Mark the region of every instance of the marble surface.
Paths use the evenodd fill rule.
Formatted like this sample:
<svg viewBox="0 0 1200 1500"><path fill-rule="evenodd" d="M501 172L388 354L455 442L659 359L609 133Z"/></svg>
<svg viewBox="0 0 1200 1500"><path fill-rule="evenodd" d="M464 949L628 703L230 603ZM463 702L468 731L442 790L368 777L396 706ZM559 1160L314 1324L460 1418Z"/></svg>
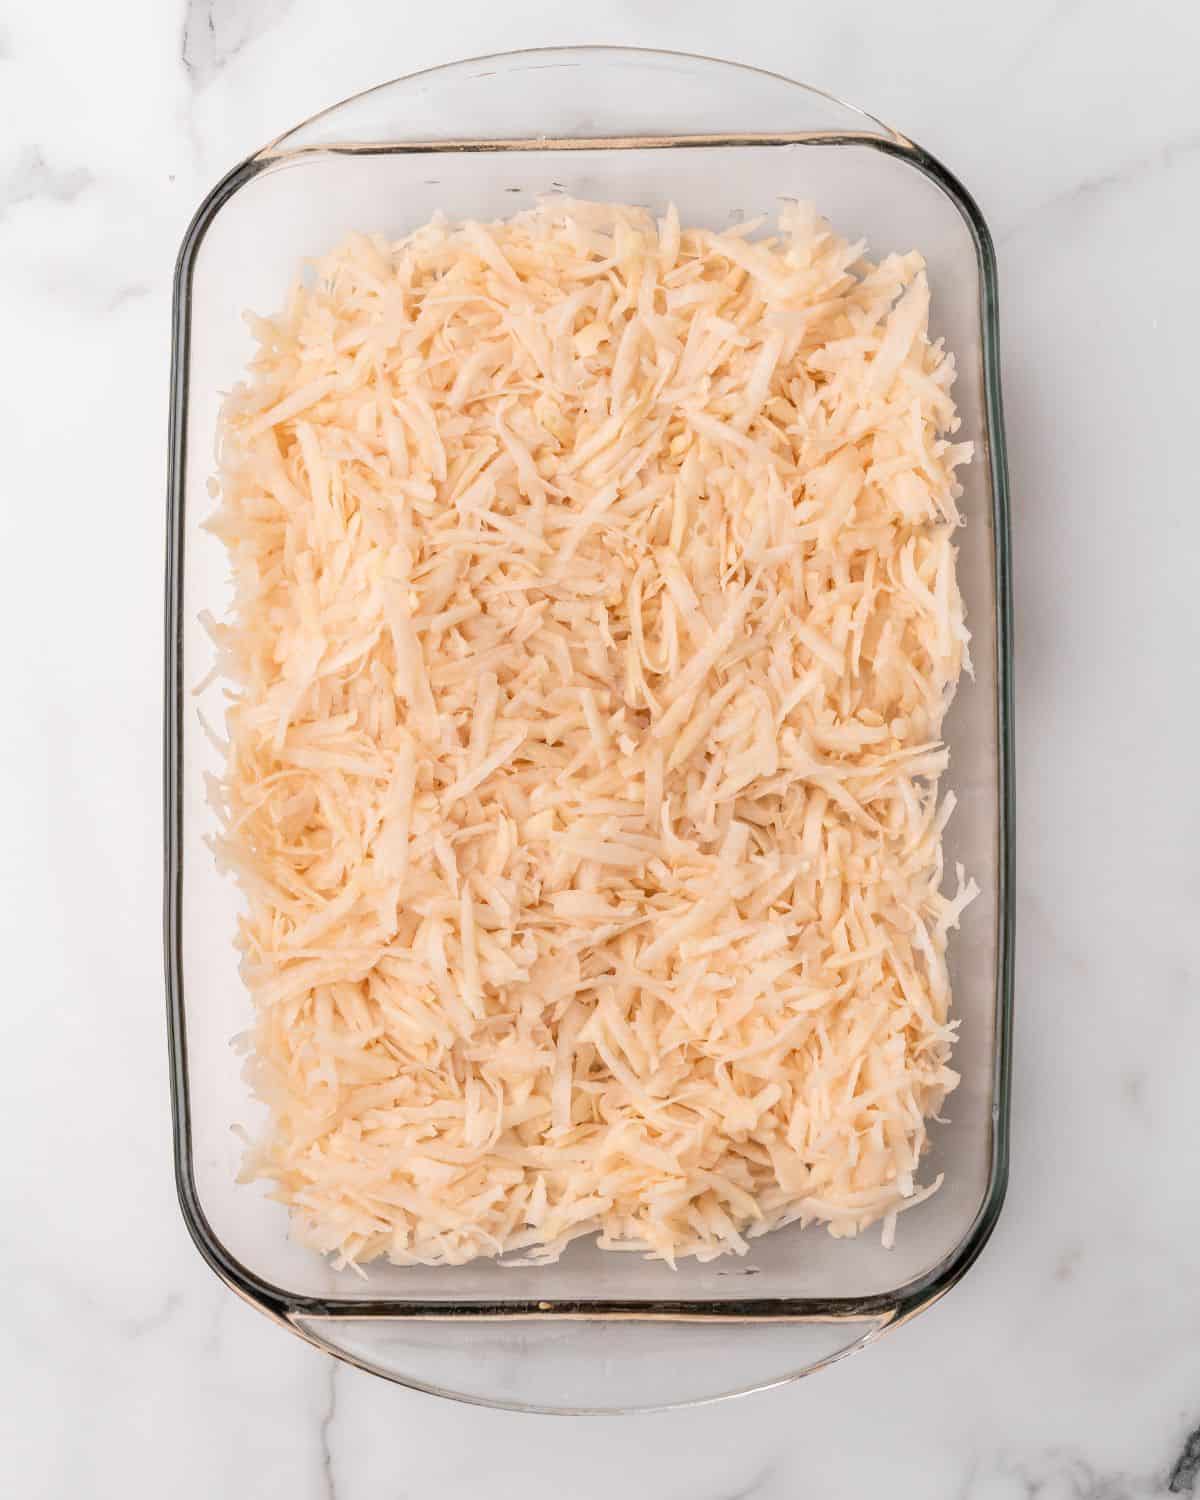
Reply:
<svg viewBox="0 0 1200 1500"><path fill-rule="evenodd" d="M342 1500L653 1496L657 1500L842 1500L884 1493L907 1500L1130 1500L1200 1491L1200 1189L1196 1147L1200 1040L1195 719L1200 522L1185 436L1194 426L1197 318L1187 255L1200 221L1199 17L1183 0L930 5L656 4L616 0L554 12L539 0L458 0L451 6L328 0L4 0L0 5L0 409L4 414L0 619L7 704L0 744L7 809L0 849L3 973L0 1204L0 1428L7 1494L34 1497L242 1496ZM175 1205L171 1175L159 939L160 626L170 278L181 231L206 188L240 157L314 109L392 74L499 47L596 40L673 46L760 62L814 81L893 120L956 170L978 198L999 244L1014 515L1019 775L1017 1088L1012 1187L997 1233L968 1279L930 1312L874 1349L796 1387L704 1410L629 1419L539 1419L466 1408L388 1386L313 1352L225 1292L192 1250Z"/></svg>

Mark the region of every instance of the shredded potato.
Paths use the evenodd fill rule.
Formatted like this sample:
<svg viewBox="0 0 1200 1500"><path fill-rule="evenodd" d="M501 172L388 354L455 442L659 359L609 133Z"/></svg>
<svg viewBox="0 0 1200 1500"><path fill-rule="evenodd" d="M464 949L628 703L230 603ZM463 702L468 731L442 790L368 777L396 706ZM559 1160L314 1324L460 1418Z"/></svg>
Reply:
<svg viewBox="0 0 1200 1500"><path fill-rule="evenodd" d="M270 1118L244 1173L271 1182L301 1241L346 1263L456 1263L510 1252L549 1260L578 1235L673 1261L747 1250L747 1239L796 1219L848 1236L915 1203L927 1121L956 1082L945 945L974 884L943 895L942 720L968 651L952 538L959 521L952 358L927 337L929 290L918 254L869 262L804 204L785 208L773 238L751 225L716 233L626 207L555 199L501 224L431 222L398 244L354 235L296 285L281 316L251 321L260 351L223 411L221 501L211 527L228 547L237 597L229 621L211 626L232 691L216 847L243 887L242 969L256 1006L246 1067Z"/></svg>

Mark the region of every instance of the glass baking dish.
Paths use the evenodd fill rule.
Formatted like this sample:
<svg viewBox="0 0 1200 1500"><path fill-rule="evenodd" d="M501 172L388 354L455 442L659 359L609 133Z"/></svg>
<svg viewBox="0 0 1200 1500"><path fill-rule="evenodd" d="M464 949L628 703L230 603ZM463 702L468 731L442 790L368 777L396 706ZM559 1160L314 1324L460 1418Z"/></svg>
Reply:
<svg viewBox="0 0 1200 1500"><path fill-rule="evenodd" d="M762 71L687 55L606 47L522 52L470 60L388 83L319 114L237 166L204 201L185 237L176 270L168 512L165 764L165 948L177 1180L184 1218L204 1258L237 1293L315 1344L381 1376L475 1402L535 1410L626 1410L689 1403L778 1383L821 1367L921 1311L962 1277L986 1241L1001 1206L1007 1174L1012 940L1012 791L1008 521L997 341L996 270L990 234L970 197L936 161L891 128L819 91ZM397 236L441 211L452 217L500 217L562 190L574 196L636 202L717 228L776 208L781 198L811 198L848 238L867 237L873 256L918 247L929 261L934 328L958 355L961 435L977 441L977 459L965 473L959 577L973 634L974 682L965 680L947 722L958 808L948 830L948 860L962 860L983 887L951 948L962 1080L938 1126L923 1181L944 1170L944 1188L900 1221L894 1249L885 1250L876 1231L848 1241L794 1226L754 1241L748 1257L670 1267L577 1243L552 1267L397 1268L374 1263L365 1279L289 1242L285 1211L259 1188L235 1185L241 1146L230 1127L258 1120L230 1041L251 1015L232 944L238 896L203 842L212 829L204 778L221 764L195 711L220 722L220 684L192 693L212 662L199 612L223 613L228 597L227 558L204 528L220 394L238 378L252 345L241 313L276 308L300 259L323 252L352 228Z"/></svg>

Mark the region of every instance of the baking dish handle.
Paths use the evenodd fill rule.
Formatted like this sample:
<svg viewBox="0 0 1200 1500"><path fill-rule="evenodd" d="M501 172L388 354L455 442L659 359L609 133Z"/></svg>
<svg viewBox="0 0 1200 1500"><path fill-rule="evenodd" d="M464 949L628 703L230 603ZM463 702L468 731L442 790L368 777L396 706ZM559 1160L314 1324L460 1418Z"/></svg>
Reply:
<svg viewBox="0 0 1200 1500"><path fill-rule="evenodd" d="M453 1318L327 1317L293 1314L291 1324L307 1341L363 1369L409 1387L481 1405L543 1413L619 1413L691 1405L783 1384L819 1370L871 1342L897 1319L895 1309L864 1319L732 1321L693 1319L535 1317L531 1318L462 1316Z"/></svg>
<svg viewBox="0 0 1200 1500"><path fill-rule="evenodd" d="M310 118L267 146L260 155L270 159L310 150L378 148L381 143L414 150L486 144L544 148L565 142L598 144L637 137L661 145L670 137L727 139L812 136L873 137L904 146L906 140L886 124L821 90L758 68L669 51L600 47L535 49L469 59L393 80L344 101Z"/></svg>

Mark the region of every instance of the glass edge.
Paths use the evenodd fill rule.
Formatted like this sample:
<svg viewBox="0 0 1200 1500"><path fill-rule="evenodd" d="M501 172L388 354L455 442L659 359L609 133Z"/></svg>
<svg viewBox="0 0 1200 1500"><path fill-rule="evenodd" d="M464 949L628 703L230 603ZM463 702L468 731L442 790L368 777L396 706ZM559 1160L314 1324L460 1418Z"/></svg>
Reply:
<svg viewBox="0 0 1200 1500"><path fill-rule="evenodd" d="M180 938L182 878L180 851L181 820L183 531L191 283L197 253L214 218L235 194L282 158L255 153L228 172L203 199L182 240L174 274L168 456L164 682L164 957L174 1164L178 1198L184 1222L203 1259L232 1290L296 1332L293 1315L329 1318L563 1318L760 1321L780 1318L851 1321L888 1316L885 1328L897 1327L949 1291L977 1259L995 1227L1006 1193L1009 1169L1014 943L1014 819L1011 572L1009 490L999 362L998 281L994 244L985 220L967 189L934 156L896 132L893 139L853 137L854 142L909 161L949 197L971 231L980 275L980 321L987 455L992 497L995 590L997 741L999 784L996 1001L991 1172L976 1218L952 1253L923 1276L890 1291L859 1298L722 1299L718 1301L539 1301L399 1303L390 1299L349 1300L295 1294L262 1279L230 1253L212 1229L200 1203L193 1170ZM813 145L839 144L838 137L823 137Z"/></svg>
<svg viewBox="0 0 1200 1500"><path fill-rule="evenodd" d="M883 131L889 140L902 145L911 144L898 130L867 111L828 91L776 71L734 60L669 48L628 47L617 44L585 44L574 46L545 46L474 55L400 75L360 91L315 112L273 139L255 155L261 159L275 159L288 153L286 142L319 121L329 118L345 107L404 83L433 78L483 64L527 58L579 58L598 57L657 58L719 66L755 75L794 87L858 116ZM337 147L317 146L294 148L294 154Z"/></svg>
<svg viewBox="0 0 1200 1500"><path fill-rule="evenodd" d="M312 1347L364 1372L428 1395L448 1399L464 1405L531 1415L580 1417L646 1415L704 1407L781 1388L824 1370L875 1342L894 1324L892 1313L873 1319L872 1325L859 1337L811 1364L743 1385L705 1395L642 1405L551 1405L464 1392L402 1374L322 1337L315 1331L295 1321L289 1324L293 1331Z"/></svg>

